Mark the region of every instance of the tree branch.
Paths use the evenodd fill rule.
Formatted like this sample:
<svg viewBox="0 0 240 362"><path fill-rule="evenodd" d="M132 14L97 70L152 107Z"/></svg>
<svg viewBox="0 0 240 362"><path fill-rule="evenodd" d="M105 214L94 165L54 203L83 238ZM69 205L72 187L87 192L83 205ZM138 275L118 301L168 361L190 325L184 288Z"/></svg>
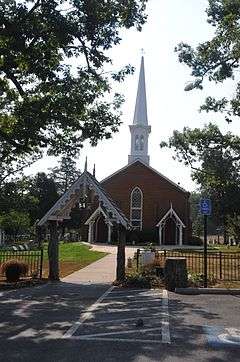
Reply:
<svg viewBox="0 0 240 362"><path fill-rule="evenodd" d="M11 80L17 89L20 95L23 97L25 96L25 93L23 89L18 81L14 75L15 74L13 74L7 69L3 69L3 70L8 78Z"/></svg>

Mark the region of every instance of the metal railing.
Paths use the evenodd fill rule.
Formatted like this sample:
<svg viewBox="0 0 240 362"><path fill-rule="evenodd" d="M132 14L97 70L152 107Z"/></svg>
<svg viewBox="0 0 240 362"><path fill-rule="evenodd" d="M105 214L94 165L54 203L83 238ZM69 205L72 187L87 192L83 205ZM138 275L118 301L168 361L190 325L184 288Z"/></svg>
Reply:
<svg viewBox="0 0 240 362"><path fill-rule="evenodd" d="M18 260L24 262L28 265L28 272L26 276L24 277L30 278L34 277L35 278L42 278L43 260L43 249L39 249L37 250L21 250L16 251L10 250L1 250L0 253L0 268L1 270L1 265L5 262L9 260ZM0 280L6 279L4 275L0 274Z"/></svg>
<svg viewBox="0 0 240 362"><path fill-rule="evenodd" d="M208 263L207 261L208 272L208 276L215 279L225 281L240 281L240 252L235 252L209 251L207 255ZM167 257L182 257L186 258L188 272L192 273L203 274L204 272L204 256L203 251L183 251L166 250L162 251L157 251L156 256L155 263L159 263L163 267ZM140 264L140 257L144 250L138 248L137 255L137 268Z"/></svg>

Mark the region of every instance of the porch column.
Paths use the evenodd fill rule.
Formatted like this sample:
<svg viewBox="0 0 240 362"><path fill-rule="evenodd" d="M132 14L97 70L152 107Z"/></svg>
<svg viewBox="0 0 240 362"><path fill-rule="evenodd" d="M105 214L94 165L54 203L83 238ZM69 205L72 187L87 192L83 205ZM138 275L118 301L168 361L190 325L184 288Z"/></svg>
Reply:
<svg viewBox="0 0 240 362"><path fill-rule="evenodd" d="M106 224L108 225L108 243L111 243L111 239L112 227L110 223Z"/></svg>
<svg viewBox="0 0 240 362"><path fill-rule="evenodd" d="M162 225L160 225L159 228L159 245L162 245Z"/></svg>
<svg viewBox="0 0 240 362"><path fill-rule="evenodd" d="M92 243L93 239L92 241L93 231L93 223L89 223L88 236L88 242L91 243Z"/></svg>
<svg viewBox="0 0 240 362"><path fill-rule="evenodd" d="M175 228L175 245L179 244L178 243L178 230L180 230L180 226L176 223Z"/></svg>
<svg viewBox="0 0 240 362"><path fill-rule="evenodd" d="M182 238L183 240L183 227L180 223L179 228L179 244L181 247L183 243L181 242L183 242Z"/></svg>

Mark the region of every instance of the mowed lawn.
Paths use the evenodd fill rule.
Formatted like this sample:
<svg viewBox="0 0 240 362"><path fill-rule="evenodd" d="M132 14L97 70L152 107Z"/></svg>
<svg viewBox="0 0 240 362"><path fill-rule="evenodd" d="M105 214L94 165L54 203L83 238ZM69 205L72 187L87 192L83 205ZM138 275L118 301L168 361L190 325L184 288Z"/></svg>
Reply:
<svg viewBox="0 0 240 362"><path fill-rule="evenodd" d="M60 277L66 276L78 270L83 268L88 265L107 255L108 253L101 252L97 251L93 251L88 245L83 244L79 242L75 242L73 243L60 243L59 246L60 273ZM43 273L43 277L48 277L48 262L47 247L47 243L44 246L44 254Z"/></svg>

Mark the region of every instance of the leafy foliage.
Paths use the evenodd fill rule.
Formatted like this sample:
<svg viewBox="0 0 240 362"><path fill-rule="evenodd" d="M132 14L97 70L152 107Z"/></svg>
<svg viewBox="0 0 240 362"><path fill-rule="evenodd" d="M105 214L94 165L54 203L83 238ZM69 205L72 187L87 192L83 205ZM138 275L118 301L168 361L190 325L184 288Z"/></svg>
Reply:
<svg viewBox="0 0 240 362"><path fill-rule="evenodd" d="M80 176L80 170L77 169L76 163L74 159L68 155L62 157L59 163L59 166L50 169L50 175L56 184L59 194L62 194L66 192L74 181Z"/></svg>
<svg viewBox="0 0 240 362"><path fill-rule="evenodd" d="M215 223L218 225L228 225L227 219L240 215L240 137L234 135L230 133L223 134L216 125L210 124L202 129L194 129L184 128L183 132L175 131L168 143L161 143L162 147L168 147L174 149L177 159L192 168L192 178L199 184L201 194L211 197L213 203L213 207L215 218Z"/></svg>
<svg viewBox="0 0 240 362"><path fill-rule="evenodd" d="M23 233L27 231L30 225L30 219L28 214L26 213L14 210L12 210L8 213L5 213L0 216L0 227L5 230L6 234L15 241L16 241L16 237L19 233Z"/></svg>
<svg viewBox="0 0 240 362"><path fill-rule="evenodd" d="M208 21L215 29L214 35L212 39L199 44L195 49L188 44L184 43L179 44L175 49L179 57L179 61L191 68L191 74L196 79L186 87L186 90L191 90L195 88L203 89L203 80L207 79L216 83L222 83L227 79L237 80L236 74L239 70L240 60L240 30L239 26L240 16L240 2L235 0L209 0L209 5L207 11ZM221 99L217 99L211 96L208 97L204 105L202 105L201 110L219 112L223 112L227 122L231 122L234 116L240 116L240 83L235 81L236 85L235 89L235 93L232 98L224 97Z"/></svg>
<svg viewBox="0 0 240 362"><path fill-rule="evenodd" d="M18 1L10 0L0 2L0 141L3 160L13 155L41 155L42 150L47 148L48 154L58 155L67 153L72 155L79 150L84 140L89 139L92 145L96 145L99 139L111 137L111 132L116 132L120 123L120 117L119 108L123 99L119 94L111 95L111 84L113 80L122 81L126 74L132 73L133 69L130 65L114 74L102 72L104 65L112 63L106 52L114 46L120 43L120 30L135 27L140 31L146 20L145 9L147 0L132 0L127 2L120 0L101 1L97 0L24 0Z"/></svg>

